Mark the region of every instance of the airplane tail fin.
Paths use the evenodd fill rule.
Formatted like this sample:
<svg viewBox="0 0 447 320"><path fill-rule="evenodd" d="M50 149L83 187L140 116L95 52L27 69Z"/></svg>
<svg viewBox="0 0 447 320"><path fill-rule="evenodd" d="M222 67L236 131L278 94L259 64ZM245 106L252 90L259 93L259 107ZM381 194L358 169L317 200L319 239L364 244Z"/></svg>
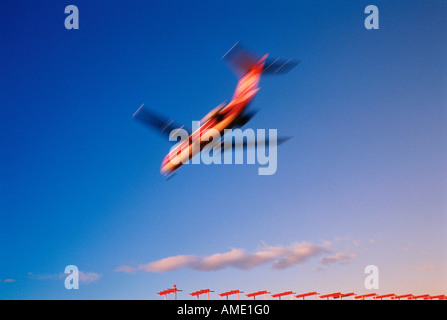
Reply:
<svg viewBox="0 0 447 320"><path fill-rule="evenodd" d="M222 57L230 66L235 74L241 77L247 73L257 62L263 58L251 52L246 49L238 42ZM265 61L264 67L263 74L285 74L298 64L300 61L289 59L273 58L267 57Z"/></svg>
<svg viewBox="0 0 447 320"><path fill-rule="evenodd" d="M253 66L260 60L260 57L247 50L238 42L221 58L229 64L231 69L237 76L241 77L247 73L251 68Z"/></svg>

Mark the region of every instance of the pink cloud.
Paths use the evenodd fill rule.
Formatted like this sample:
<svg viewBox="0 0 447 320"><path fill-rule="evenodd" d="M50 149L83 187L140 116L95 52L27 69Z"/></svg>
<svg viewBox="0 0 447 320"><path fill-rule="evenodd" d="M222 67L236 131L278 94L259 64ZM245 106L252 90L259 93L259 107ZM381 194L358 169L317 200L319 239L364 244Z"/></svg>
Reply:
<svg viewBox="0 0 447 320"><path fill-rule="evenodd" d="M294 243L286 247L280 246L265 246L253 253L248 253L242 249L232 248L229 252L218 253L203 257L192 255L181 255L173 256L141 265L137 268L130 266L121 266L115 269L116 272L134 273L138 271L149 272L167 272L177 270L183 268L188 268L200 271L214 271L229 267L246 270L265 264L270 263L274 269L284 269L304 262L313 257L329 252L328 248L332 245L329 241L322 244L315 244L307 242L301 242L299 243ZM327 257L322 259L322 263L327 264L335 260L342 260L343 257L337 256L333 257Z"/></svg>
<svg viewBox="0 0 447 320"><path fill-rule="evenodd" d="M246 258L246 254L244 250L238 249L231 249L231 251L224 253L218 253L201 259L199 263L192 268L203 271L212 271L221 269L230 266L236 266Z"/></svg>
<svg viewBox="0 0 447 320"><path fill-rule="evenodd" d="M199 260L196 256L190 255L179 255L177 256L173 256L149 263L145 265L141 265L137 268L146 272L166 272L171 271L185 267L192 267L197 264Z"/></svg>
<svg viewBox="0 0 447 320"><path fill-rule="evenodd" d="M91 283L97 281L101 276L102 275L97 273L91 272L87 272L79 271L79 281L83 283Z"/></svg>
<svg viewBox="0 0 447 320"><path fill-rule="evenodd" d="M351 259L357 256L358 255L352 254L349 255L341 252L334 255L329 256L320 258L320 262L326 265L333 263L340 262L345 263L349 261Z"/></svg>
<svg viewBox="0 0 447 320"><path fill-rule="evenodd" d="M306 242L296 243L289 247L289 249L286 255L277 261L274 262L273 267L277 269L282 269L301 263L305 261L311 257L316 256L325 252L327 252L327 245L318 245Z"/></svg>
<svg viewBox="0 0 447 320"><path fill-rule="evenodd" d="M10 279L6 279L2 280L0 278L0 282L8 283L12 283L17 281L14 279L8 278Z"/></svg>

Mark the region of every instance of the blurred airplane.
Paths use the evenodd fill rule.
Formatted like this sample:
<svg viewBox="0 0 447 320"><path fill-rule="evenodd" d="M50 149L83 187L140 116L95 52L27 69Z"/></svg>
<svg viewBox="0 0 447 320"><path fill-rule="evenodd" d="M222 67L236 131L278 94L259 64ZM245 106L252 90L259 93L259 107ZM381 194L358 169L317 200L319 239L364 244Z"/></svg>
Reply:
<svg viewBox="0 0 447 320"><path fill-rule="evenodd" d="M222 138L226 129L239 128L245 125L253 116L255 112L248 112L247 107L259 90L258 86L262 74L285 74L300 62L291 59L285 60L278 58L268 58L267 54L260 57L248 51L237 43L221 58L227 61L233 70L240 78L231 101L228 103L222 103L207 114L200 122L200 127L193 132L188 131L189 139L185 139L169 152L163 161L160 170L162 174L169 177L185 163L202 151L204 147L211 143L215 143L211 137L216 129ZM183 129L186 130L184 126L177 124L173 121L145 108L143 103L133 116L135 119L169 136L175 130ZM289 138L278 138L277 145L283 142ZM195 148L193 141L199 141L199 146ZM251 142L247 142L243 147L249 146ZM221 142L222 150L224 144Z"/></svg>

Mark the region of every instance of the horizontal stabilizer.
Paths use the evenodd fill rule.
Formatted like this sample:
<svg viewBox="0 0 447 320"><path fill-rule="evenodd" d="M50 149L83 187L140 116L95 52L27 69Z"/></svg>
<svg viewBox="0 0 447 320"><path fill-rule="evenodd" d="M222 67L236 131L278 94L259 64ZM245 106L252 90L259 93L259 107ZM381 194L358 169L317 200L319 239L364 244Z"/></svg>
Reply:
<svg viewBox="0 0 447 320"><path fill-rule="evenodd" d="M268 58L265 63L263 73L266 74L285 74L287 73L293 68L300 63L300 61L289 59L286 60L278 58L274 59L272 58Z"/></svg>
<svg viewBox="0 0 447 320"><path fill-rule="evenodd" d="M238 42L221 58L226 61L237 75L241 77L247 73L250 69L253 66L263 58L258 55L253 53L246 49ZM278 58L267 57L265 61L264 67L263 74L286 74L293 68L301 62L297 60Z"/></svg>

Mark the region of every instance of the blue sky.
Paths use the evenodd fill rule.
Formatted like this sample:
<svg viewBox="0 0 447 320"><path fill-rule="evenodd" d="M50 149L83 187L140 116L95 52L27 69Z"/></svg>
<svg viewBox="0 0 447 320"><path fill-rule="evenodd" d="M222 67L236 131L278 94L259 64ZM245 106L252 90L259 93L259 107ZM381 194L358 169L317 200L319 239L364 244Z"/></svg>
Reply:
<svg viewBox="0 0 447 320"><path fill-rule="evenodd" d="M208 288L220 293L231 289L308 292L353 291L366 294L364 268L371 263L379 268L380 292L447 294L446 112L447 51L446 30L447 7L444 1L333 1L165 1L158 3L147 1L78 1L68 3L16 1L4 4L0 12L0 83L2 153L0 172L0 299L160 299L155 293L177 283L185 299L191 291ZM260 110L248 127L278 130L278 134L295 137L278 149L278 170L274 176L258 176L256 165L191 165L183 167L174 178L167 181L159 174L160 165L171 144L132 120L132 114L142 103L185 124L201 119L210 109L231 98L237 79L220 57L238 41L259 53L302 60L301 64L284 77L263 77L253 107ZM154 272L153 263L185 255L195 261L225 260L211 271L188 263L168 272ZM79 290L65 290L63 270L70 264L77 265L84 275ZM79 7L79 30L64 29L64 8L71 3ZM364 29L364 8L371 3L379 7L379 30ZM250 261L260 252L272 254L272 258L249 267L236 257ZM283 258L296 258L284 268L275 267Z"/></svg>

